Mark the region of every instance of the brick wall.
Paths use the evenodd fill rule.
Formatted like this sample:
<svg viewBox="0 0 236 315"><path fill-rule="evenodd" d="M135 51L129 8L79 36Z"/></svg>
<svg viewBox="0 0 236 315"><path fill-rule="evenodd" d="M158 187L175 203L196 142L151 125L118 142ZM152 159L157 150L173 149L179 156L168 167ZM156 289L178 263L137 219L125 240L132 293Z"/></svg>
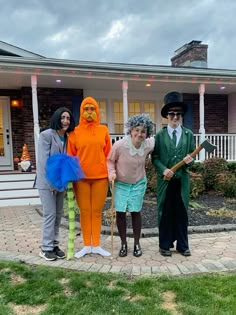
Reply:
<svg viewBox="0 0 236 315"><path fill-rule="evenodd" d="M188 46L187 44L186 49L175 56L171 58L171 64L172 66L191 65L192 62L195 61L202 61L207 62L208 57L207 56L208 45L203 44L199 44L199 45Z"/></svg>
<svg viewBox="0 0 236 315"><path fill-rule="evenodd" d="M228 132L231 133L236 133L236 100L236 93L233 93L229 95L228 108Z"/></svg>
<svg viewBox="0 0 236 315"><path fill-rule="evenodd" d="M32 102L32 91L31 87L24 87L19 91L15 91L13 96L9 90L7 95L11 95L11 98L16 97L16 92L19 94L17 94L22 100L22 106L19 108L11 108L12 134L13 132L13 156L21 157L22 152L22 148L25 142L27 144L28 150L34 167L35 165L34 135L33 117ZM38 88L37 91L38 97L39 119L39 128L45 128L49 126L51 116L57 108L64 106L68 108L72 111L72 100L74 96L82 96L84 92L80 89L58 89L42 88ZM4 95L1 90L0 95Z"/></svg>
<svg viewBox="0 0 236 315"><path fill-rule="evenodd" d="M205 119L204 123L205 127L205 133L228 133L228 96L226 95L204 94L204 113ZM199 94L185 94L183 95L185 103L192 104L193 108L193 133L199 133Z"/></svg>

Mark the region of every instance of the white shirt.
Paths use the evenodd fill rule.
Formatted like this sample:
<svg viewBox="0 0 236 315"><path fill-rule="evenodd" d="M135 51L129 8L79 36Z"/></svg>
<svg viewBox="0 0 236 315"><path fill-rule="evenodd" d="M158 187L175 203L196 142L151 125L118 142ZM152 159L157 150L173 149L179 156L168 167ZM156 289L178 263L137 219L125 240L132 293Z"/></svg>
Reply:
<svg viewBox="0 0 236 315"><path fill-rule="evenodd" d="M173 135L173 131L176 130L176 137L177 141L176 142L176 146L177 146L181 137L182 133L182 129L180 125L178 125L178 127L174 129L175 128L173 128L168 125L167 126L167 130L170 137L172 140Z"/></svg>

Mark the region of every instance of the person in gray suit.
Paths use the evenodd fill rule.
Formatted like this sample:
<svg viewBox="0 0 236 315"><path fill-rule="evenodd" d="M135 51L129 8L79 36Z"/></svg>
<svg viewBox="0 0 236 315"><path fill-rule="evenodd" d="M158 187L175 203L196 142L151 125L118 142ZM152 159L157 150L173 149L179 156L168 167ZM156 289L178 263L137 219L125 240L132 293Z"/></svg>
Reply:
<svg viewBox="0 0 236 315"><path fill-rule="evenodd" d="M67 140L67 136L70 131L74 130L75 126L75 122L70 110L64 107L61 107L54 112L50 122L50 128L43 131L39 135L37 163L36 168L36 175L34 187L38 188L39 194L43 209L42 241L41 251L39 255L47 261L53 261L59 258L65 258L65 254L59 247L59 230L61 219L63 212L63 206L65 191L58 191L48 182L46 174L46 163L49 157L55 154L66 152Z"/></svg>

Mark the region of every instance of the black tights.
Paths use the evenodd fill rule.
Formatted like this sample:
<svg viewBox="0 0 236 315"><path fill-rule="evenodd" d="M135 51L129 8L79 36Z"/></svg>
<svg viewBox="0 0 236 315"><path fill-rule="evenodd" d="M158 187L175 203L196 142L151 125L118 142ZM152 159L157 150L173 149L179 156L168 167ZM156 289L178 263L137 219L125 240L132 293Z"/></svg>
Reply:
<svg viewBox="0 0 236 315"><path fill-rule="evenodd" d="M139 243L141 232L141 213L139 212L131 212L132 223L134 239L134 245L138 245ZM116 212L116 219L118 231L121 239L121 243L124 244L126 244L126 212Z"/></svg>

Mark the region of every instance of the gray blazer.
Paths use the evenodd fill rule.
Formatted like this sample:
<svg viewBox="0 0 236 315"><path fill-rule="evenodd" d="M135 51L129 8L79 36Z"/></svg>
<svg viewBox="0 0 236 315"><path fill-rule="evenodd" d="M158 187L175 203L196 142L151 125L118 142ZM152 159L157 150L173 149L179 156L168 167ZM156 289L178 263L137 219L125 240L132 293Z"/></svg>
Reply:
<svg viewBox="0 0 236 315"><path fill-rule="evenodd" d="M52 191L56 189L51 185L50 185L45 176L46 172L46 162L49 156L50 156L57 153L65 153L66 151L66 141L64 147L56 131L52 129L48 129L40 133L39 137L38 148L38 153L36 169L36 177L34 183L34 187L40 189L48 189Z"/></svg>

